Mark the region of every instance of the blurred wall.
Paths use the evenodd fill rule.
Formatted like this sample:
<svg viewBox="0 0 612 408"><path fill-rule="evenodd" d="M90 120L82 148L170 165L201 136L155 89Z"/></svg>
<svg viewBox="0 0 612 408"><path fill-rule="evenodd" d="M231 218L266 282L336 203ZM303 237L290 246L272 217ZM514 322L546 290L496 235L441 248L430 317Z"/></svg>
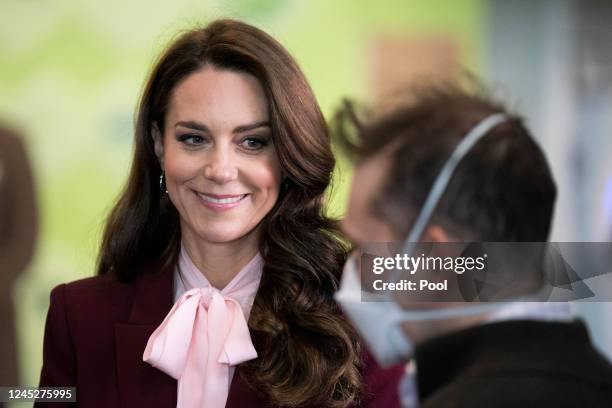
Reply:
<svg viewBox="0 0 612 408"><path fill-rule="evenodd" d="M489 80L506 89L518 111L522 113L548 156L558 188L558 194L551 240L559 242L588 242L609 241L612 237L612 86L612 58L609 50L612 39L612 2L605 0L542 0L535 2L528 0L490 0L487 18L487 75ZM612 304L604 302L591 302L586 301L575 305L575 310L587 321L595 344L612 359ZM608 275L587 280L586 284L601 291L612 293Z"/></svg>

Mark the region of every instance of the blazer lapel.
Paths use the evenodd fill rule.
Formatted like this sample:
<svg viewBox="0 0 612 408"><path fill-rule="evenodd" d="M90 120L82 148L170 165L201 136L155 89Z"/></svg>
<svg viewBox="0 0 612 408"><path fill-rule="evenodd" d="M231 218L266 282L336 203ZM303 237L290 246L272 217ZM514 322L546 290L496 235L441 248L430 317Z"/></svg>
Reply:
<svg viewBox="0 0 612 408"><path fill-rule="evenodd" d="M143 270L134 283L135 287L135 293L128 323L115 323L115 337L117 373L120 400L123 407L145 406L150 407L175 407L177 399L177 381L168 375L146 363L142 359L144 350L150 336L163 320L173 305L173 272L171 267L164 270Z"/></svg>
<svg viewBox="0 0 612 408"><path fill-rule="evenodd" d="M261 396L259 395L242 380L240 373L240 366L238 366L235 372L230 386L228 398L226 404L226 408L254 408L266 406L271 406L267 404L264 404Z"/></svg>

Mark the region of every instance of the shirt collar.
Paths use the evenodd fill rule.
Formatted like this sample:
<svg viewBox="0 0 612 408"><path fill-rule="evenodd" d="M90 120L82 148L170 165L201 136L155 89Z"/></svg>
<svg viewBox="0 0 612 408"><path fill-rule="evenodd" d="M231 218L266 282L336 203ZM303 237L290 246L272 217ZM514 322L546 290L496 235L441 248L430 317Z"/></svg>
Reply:
<svg viewBox="0 0 612 408"><path fill-rule="evenodd" d="M224 288L218 291L223 295L228 296L236 300L241 306L247 319L260 282L263 270L263 259L258 252L232 279ZM182 294L191 289L196 288L211 288L211 290L219 290L213 287L205 276L196 266L189 255L184 245L181 245L181 249L174 273L174 301L178 300Z"/></svg>

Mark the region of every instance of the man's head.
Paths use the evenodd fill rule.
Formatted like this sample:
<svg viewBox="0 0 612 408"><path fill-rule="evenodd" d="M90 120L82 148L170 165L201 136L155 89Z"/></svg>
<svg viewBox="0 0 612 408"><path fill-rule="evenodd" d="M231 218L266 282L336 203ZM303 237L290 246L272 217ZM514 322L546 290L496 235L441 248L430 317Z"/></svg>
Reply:
<svg viewBox="0 0 612 408"><path fill-rule="evenodd" d="M477 140L458 163L420 238L424 242L442 243L451 241L468 242L547 241L557 191L545 157L519 118L508 113L503 106L480 95L452 87L422 89L414 94L410 103L366 123L359 123L350 104L337 115L336 132L356 163L348 210L342 227L354 244L367 250L369 244L379 242L403 242L409 235L440 172L460 143L469 137ZM363 302L363 293L373 275L360 271L360 267L348 263L337 298L381 362L390 362L411 355L411 345L485 321L495 304L467 307L472 300L463 294L467 288L491 299L514 299L534 292L541 286L540 271L518 266L504 258L500 275L488 269L486 281L480 275L468 274L441 292L393 290L389 295L393 302ZM456 273L449 271L432 271L431 279L442 282L452 279ZM451 246L439 245L435 251L449 252L443 256L457 256ZM495 284L510 273L511 284L495 288ZM524 269L528 276L517 279L515 273ZM352 275L361 273L361 283L356 285ZM478 130L489 126L488 130L478 139ZM358 133L348 133L349 126Z"/></svg>
<svg viewBox="0 0 612 408"><path fill-rule="evenodd" d="M358 244L368 241L401 241L406 237L416 218L436 177L455 148L469 130L486 117L498 112L505 113L508 119L496 126L477 142L459 164L439 204L436 208L423 237L427 241L459 240L464 241L546 241L549 233L556 194L556 188L548 165L543 153L519 118L509 114L503 106L480 95L451 87L444 89L431 87L415 92L412 102L368 123L357 123L352 106L347 104L337 117L336 126L337 134L355 159L356 165L351 195L344 225L349 236ZM346 131L349 117L358 131L356 136Z"/></svg>

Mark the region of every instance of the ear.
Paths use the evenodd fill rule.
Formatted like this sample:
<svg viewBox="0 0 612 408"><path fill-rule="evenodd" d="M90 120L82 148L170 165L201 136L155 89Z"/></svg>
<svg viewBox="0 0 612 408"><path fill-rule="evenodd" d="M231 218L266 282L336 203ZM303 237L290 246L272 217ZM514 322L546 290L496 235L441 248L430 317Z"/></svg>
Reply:
<svg viewBox="0 0 612 408"><path fill-rule="evenodd" d="M430 224L424 232L422 237L422 241L427 242L432 242L436 243L445 242L452 242L456 241L455 237L449 234L445 229L440 226L435 224Z"/></svg>
<svg viewBox="0 0 612 408"><path fill-rule="evenodd" d="M159 129L157 123L154 123L151 128L151 136L153 140L154 144L154 148L155 154L161 167L164 171L164 156L163 135Z"/></svg>

